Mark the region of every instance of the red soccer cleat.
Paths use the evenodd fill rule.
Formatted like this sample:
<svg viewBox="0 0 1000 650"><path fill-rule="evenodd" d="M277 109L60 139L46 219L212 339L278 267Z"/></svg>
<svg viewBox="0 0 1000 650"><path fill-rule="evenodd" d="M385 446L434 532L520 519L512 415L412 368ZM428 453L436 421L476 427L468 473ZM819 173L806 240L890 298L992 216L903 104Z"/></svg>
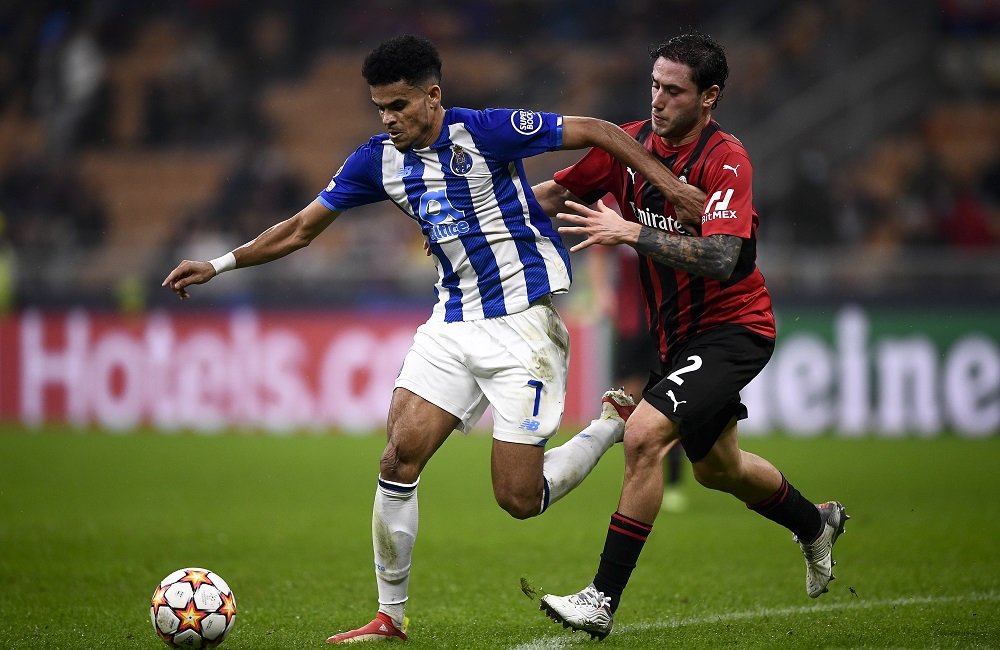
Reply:
<svg viewBox="0 0 1000 650"><path fill-rule="evenodd" d="M360 628L353 630L336 634L327 639L326 643L349 643L369 641L384 641L407 640L407 635L395 627L389 616L379 611L376 618L368 624Z"/></svg>
<svg viewBox="0 0 1000 650"><path fill-rule="evenodd" d="M624 388L610 390L604 393L602 400L602 420L616 415L626 422L637 407L631 395L626 394Z"/></svg>

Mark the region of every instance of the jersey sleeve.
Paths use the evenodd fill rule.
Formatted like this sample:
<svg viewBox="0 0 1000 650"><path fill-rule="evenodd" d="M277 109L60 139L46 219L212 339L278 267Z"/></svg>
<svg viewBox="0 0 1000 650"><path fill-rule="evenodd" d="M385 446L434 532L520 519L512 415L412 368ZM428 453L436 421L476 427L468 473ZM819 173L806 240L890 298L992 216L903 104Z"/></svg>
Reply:
<svg viewBox="0 0 1000 650"><path fill-rule="evenodd" d="M717 158L707 167L704 187L706 198L702 218L702 235L726 234L746 238L750 238L753 222L752 167L749 160L744 153L733 150Z"/></svg>
<svg viewBox="0 0 1000 650"><path fill-rule="evenodd" d="M381 167L379 154L383 147L379 137L375 137L352 153L333 177L329 184L318 196L318 200L331 210L342 211L355 207L384 200L388 198L381 180Z"/></svg>
<svg viewBox="0 0 1000 650"><path fill-rule="evenodd" d="M483 111L477 111L466 117L466 122L474 122L477 144L482 151L487 151L496 159L509 161L522 159L562 148L562 116L557 114L514 109L488 109Z"/></svg>
<svg viewBox="0 0 1000 650"><path fill-rule="evenodd" d="M614 196L620 205L623 199L620 195L620 184L615 182L621 175L616 171L621 167L620 163L604 150L595 147L591 149L575 164L554 174L554 181L588 204L593 203L609 192Z"/></svg>

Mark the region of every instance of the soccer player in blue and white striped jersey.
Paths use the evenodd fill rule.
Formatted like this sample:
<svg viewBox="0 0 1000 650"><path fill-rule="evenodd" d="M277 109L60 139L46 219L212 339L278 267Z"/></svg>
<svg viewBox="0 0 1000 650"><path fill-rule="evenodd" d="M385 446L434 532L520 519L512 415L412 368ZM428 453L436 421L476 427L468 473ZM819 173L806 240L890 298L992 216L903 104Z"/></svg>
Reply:
<svg viewBox="0 0 1000 650"><path fill-rule="evenodd" d="M431 320L450 322L468 321L519 313L541 298L570 289L570 262L567 250L533 196L524 175L521 158L561 148L563 139L563 117L556 114L497 109L482 111L454 108L443 111L438 137L425 147L398 149L409 143L402 119L388 124L389 134L376 136L352 154L317 200L330 210L337 211L388 198L420 226L436 262L439 277L435 289L438 299ZM399 100L392 85L393 90L382 96L381 87L372 95L383 114L391 114L393 102Z"/></svg>
<svg viewBox="0 0 1000 650"><path fill-rule="evenodd" d="M440 57L432 42L410 34L385 41L367 56L361 69L386 132L372 138L350 155L324 191L306 208L233 251L208 262L183 261L162 282L183 299L188 285L204 283L225 270L270 262L307 245L345 211L356 206L388 200L420 226L439 273L435 288L438 300L428 321L419 327L397 378L388 416L388 442L381 459L373 516L373 535L379 603L378 617L363 627L329 637L331 643L406 637L403 629L413 544L417 530L417 486L422 468L454 429L467 432L491 405L493 410L492 478L497 503L515 518L534 517L580 483L621 435L633 401L622 391L608 391L602 403L602 416L575 438L546 452L545 443L557 432L563 411L569 356L568 334L550 296L570 289L570 258L561 238L533 195L521 159L549 151L600 147L636 170L675 202L698 201L686 186L622 129L602 120L520 110L443 108Z"/></svg>

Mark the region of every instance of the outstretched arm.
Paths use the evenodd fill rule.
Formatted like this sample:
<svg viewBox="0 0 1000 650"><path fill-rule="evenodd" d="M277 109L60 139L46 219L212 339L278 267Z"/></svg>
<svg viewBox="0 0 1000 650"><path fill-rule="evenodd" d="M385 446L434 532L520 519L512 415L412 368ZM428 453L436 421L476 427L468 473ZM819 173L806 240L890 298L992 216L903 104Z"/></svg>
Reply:
<svg viewBox="0 0 1000 650"><path fill-rule="evenodd" d="M692 274L724 281L729 279L737 263L742 243L740 238L732 235L718 234L702 237L689 237L674 235L643 225L637 241L633 246L639 253L666 265Z"/></svg>
<svg viewBox="0 0 1000 650"><path fill-rule="evenodd" d="M550 217L554 217L560 212L566 209L566 202L571 200L581 204L581 199L562 186L550 179L541 183L537 184L532 187L532 192L545 213Z"/></svg>
<svg viewBox="0 0 1000 650"><path fill-rule="evenodd" d="M596 244L610 245L627 244L633 246L637 252L665 265L693 274L724 281L730 277L739 257L742 241L739 237L719 234L706 237L695 237L676 235L626 220L599 201L595 210L571 200L566 205L577 213L558 213L558 218L576 225L559 227L559 233L584 236L585 240L570 249L575 252Z"/></svg>
<svg viewBox="0 0 1000 650"><path fill-rule="evenodd" d="M588 117L565 116L563 124L563 149L577 149L596 146L604 150L639 173L658 188L673 206L679 219L685 227L700 232L705 195L700 189L683 182L639 143L618 126L606 121Z"/></svg>
<svg viewBox="0 0 1000 650"><path fill-rule="evenodd" d="M262 264L277 259L306 246L338 217L342 212L330 210L317 199L292 217L269 228L253 240L236 249L229 254L211 262L185 260L169 273L161 285L169 288L182 300L190 297L186 290L187 286L204 283L225 270Z"/></svg>

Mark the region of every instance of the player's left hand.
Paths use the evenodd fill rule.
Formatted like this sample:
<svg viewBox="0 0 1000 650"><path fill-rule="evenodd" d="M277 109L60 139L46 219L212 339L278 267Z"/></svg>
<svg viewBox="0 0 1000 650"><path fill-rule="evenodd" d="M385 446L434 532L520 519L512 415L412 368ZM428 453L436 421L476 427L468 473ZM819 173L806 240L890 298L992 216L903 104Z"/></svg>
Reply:
<svg viewBox="0 0 1000 650"><path fill-rule="evenodd" d="M185 289L188 285L205 283L216 275L215 267L208 262L184 260L166 277L161 286L168 287L182 300L191 298Z"/></svg>
<svg viewBox="0 0 1000 650"><path fill-rule="evenodd" d="M576 225L572 226L562 226L557 229L561 235L574 235L585 237L583 241L572 247L571 252L582 250L595 244L612 245L637 243L641 225L624 219L616 212L599 200L594 208L572 201L566 201L567 208L572 209L576 213L559 212L556 218Z"/></svg>
<svg viewBox="0 0 1000 650"><path fill-rule="evenodd" d="M674 207L675 215L687 232L697 235L701 234L702 214L707 196L700 188L684 183L671 202Z"/></svg>

